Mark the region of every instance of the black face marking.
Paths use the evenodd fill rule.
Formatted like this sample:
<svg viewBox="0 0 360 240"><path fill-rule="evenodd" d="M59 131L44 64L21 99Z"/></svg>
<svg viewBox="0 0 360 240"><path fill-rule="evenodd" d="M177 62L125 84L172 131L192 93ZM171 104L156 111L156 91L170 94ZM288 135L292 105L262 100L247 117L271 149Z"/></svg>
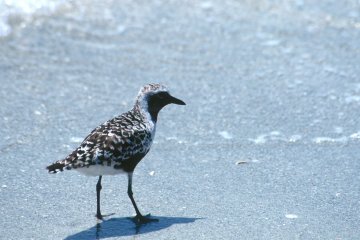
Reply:
<svg viewBox="0 0 360 240"><path fill-rule="evenodd" d="M159 111L165 106L170 103L171 96L170 95L168 92L160 92L158 93L153 95L149 97L148 102L148 109L153 121L156 122Z"/></svg>

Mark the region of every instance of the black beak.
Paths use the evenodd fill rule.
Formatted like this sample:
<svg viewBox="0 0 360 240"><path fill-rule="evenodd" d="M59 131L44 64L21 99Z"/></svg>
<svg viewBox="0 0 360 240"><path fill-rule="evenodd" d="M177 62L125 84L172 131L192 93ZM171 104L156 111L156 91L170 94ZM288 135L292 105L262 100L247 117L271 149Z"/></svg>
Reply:
<svg viewBox="0 0 360 240"><path fill-rule="evenodd" d="M170 95L169 98L169 102L175 104L182 105L186 105L185 102L184 102L181 100L174 97Z"/></svg>

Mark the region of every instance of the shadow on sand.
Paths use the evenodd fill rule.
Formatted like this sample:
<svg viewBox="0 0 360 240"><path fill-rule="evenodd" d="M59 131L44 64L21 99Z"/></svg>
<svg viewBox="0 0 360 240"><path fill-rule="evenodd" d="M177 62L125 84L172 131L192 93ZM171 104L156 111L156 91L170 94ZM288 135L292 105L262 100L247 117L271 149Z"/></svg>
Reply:
<svg viewBox="0 0 360 240"><path fill-rule="evenodd" d="M183 224L192 223L201 218L192 218L170 217L165 217L153 216L151 217L159 219L159 222L154 222L143 225L137 225L129 218L112 218L96 224L95 226L70 236L64 239L66 240L70 240L93 239L103 239L113 237L129 236L157 231L167 228L174 224Z"/></svg>

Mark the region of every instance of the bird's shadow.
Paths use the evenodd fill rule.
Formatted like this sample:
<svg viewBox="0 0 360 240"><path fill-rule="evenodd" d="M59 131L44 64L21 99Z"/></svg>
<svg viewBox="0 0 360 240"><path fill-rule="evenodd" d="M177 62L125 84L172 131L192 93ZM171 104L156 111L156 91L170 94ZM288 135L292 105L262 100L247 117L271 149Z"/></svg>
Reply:
<svg viewBox="0 0 360 240"><path fill-rule="evenodd" d="M112 218L101 222L90 228L66 237L65 240L70 240L93 239L103 239L113 237L131 236L141 234L158 231L169 227L175 224L183 224L192 223L201 218L194 218L172 217L162 217L157 216L153 217L159 220L159 222L152 222L147 224L139 225L135 224L130 218Z"/></svg>

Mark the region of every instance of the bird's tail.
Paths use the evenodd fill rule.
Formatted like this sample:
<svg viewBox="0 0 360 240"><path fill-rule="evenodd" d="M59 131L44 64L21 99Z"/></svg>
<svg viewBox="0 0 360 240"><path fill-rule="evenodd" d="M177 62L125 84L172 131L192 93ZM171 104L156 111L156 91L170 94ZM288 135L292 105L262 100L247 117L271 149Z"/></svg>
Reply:
<svg viewBox="0 0 360 240"><path fill-rule="evenodd" d="M65 166L65 161L63 160L59 160L61 161L57 161L50 165L45 168L50 172L48 173L57 173L59 171L63 171Z"/></svg>
<svg viewBox="0 0 360 240"><path fill-rule="evenodd" d="M76 161L77 154L77 150L74 151L64 159L60 160L57 161L46 167L46 168L49 172L50 173L56 173L59 171L61 171L61 173L64 169L68 170L72 168L71 165L71 164L75 159Z"/></svg>

